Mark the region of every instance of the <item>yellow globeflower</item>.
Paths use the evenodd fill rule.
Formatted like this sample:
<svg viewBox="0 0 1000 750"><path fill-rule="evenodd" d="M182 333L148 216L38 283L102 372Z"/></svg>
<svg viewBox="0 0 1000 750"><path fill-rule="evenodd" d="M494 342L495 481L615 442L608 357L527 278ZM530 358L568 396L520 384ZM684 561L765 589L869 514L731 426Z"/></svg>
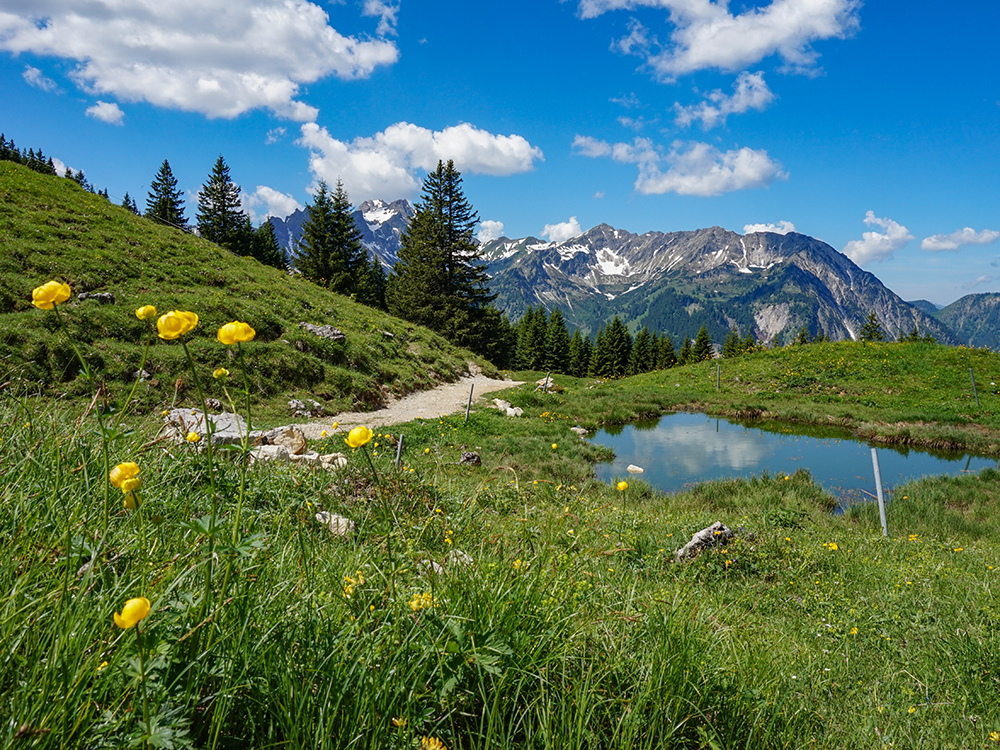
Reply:
<svg viewBox="0 0 1000 750"><path fill-rule="evenodd" d="M624 480L617 483L617 488L619 491L623 491L627 489L628 487L628 483Z"/></svg>
<svg viewBox="0 0 1000 750"><path fill-rule="evenodd" d="M150 612L150 603L148 599L143 597L129 599L124 606L121 613L114 613L114 621L117 626L123 629L127 629L133 627L140 621L147 617Z"/></svg>
<svg viewBox="0 0 1000 750"><path fill-rule="evenodd" d="M447 750L445 745L438 737L433 737L421 736L421 750Z"/></svg>
<svg viewBox="0 0 1000 750"><path fill-rule="evenodd" d="M199 319L196 313L184 311L175 311L177 310L163 314L157 321L158 336L165 340L173 340L190 331L197 326Z"/></svg>
<svg viewBox="0 0 1000 750"><path fill-rule="evenodd" d="M553 451L554 450L557 450L558 446L557 443L552 443L551 447Z"/></svg>
<svg viewBox="0 0 1000 750"><path fill-rule="evenodd" d="M229 371L225 368L220 367L213 371L213 378L218 379L222 379L226 378L230 375Z"/></svg>
<svg viewBox="0 0 1000 750"><path fill-rule="evenodd" d="M189 442L195 443L200 441L201 437L197 432L192 431L187 434L185 439Z"/></svg>
<svg viewBox="0 0 1000 750"><path fill-rule="evenodd" d="M158 315L155 306L149 305L145 305L136 309L135 313L137 318L141 320L146 320L154 318Z"/></svg>
<svg viewBox="0 0 1000 750"><path fill-rule="evenodd" d="M352 429L345 440L348 445L353 448L358 448L365 445L374 438L371 430L365 426L359 426Z"/></svg>
<svg viewBox="0 0 1000 750"><path fill-rule="evenodd" d="M71 294L70 286L67 284L55 281L50 281L40 286L35 288L32 293L32 304L41 309L53 309L54 306L68 300Z"/></svg>
<svg viewBox="0 0 1000 750"><path fill-rule="evenodd" d="M126 494L123 503L123 507L129 510L136 510L139 504L139 501L137 493L133 491Z"/></svg>
<svg viewBox="0 0 1000 750"><path fill-rule="evenodd" d="M138 479L139 469L137 464L133 462L125 462L116 466L109 474L109 480L114 487L119 488L126 494L131 491L138 488L138 485L132 483L141 481ZM130 486L126 489L126 483Z"/></svg>
<svg viewBox="0 0 1000 750"><path fill-rule="evenodd" d="M239 321L233 321L222 326L217 333L217 338L222 344L231 345L237 343L248 342L254 339L255 335L255 330L247 324Z"/></svg>

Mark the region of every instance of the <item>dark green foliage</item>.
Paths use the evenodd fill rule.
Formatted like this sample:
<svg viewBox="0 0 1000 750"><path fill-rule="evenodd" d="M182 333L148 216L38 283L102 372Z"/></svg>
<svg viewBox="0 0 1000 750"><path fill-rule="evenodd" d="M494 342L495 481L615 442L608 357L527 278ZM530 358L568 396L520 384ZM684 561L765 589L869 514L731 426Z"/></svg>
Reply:
<svg viewBox="0 0 1000 750"><path fill-rule="evenodd" d="M496 334L496 319L486 311L494 298L488 288L488 279L478 243L473 233L479 217L463 194L459 172L450 159L447 164L439 162L436 170L425 177L422 198L406 231L402 236L399 258L387 288L386 301L391 313L439 332L452 342L482 353Z"/></svg>
<svg viewBox="0 0 1000 750"><path fill-rule="evenodd" d="M590 367L590 374L599 377L620 377L627 374L632 350L632 339L620 318L617 315L607 327L600 330L596 339Z"/></svg>
<svg viewBox="0 0 1000 750"><path fill-rule="evenodd" d="M564 317L558 308L554 308L551 313L547 324L544 347L545 351L545 369L552 372L563 373L568 373L570 357L570 338L566 326Z"/></svg>
<svg viewBox="0 0 1000 750"><path fill-rule="evenodd" d="M135 215L139 215L139 210L133 198L126 192L122 201L121 205Z"/></svg>
<svg viewBox="0 0 1000 750"><path fill-rule="evenodd" d="M690 337L684 336L679 353L677 355L677 363L680 365L685 365L694 361L692 358L692 349Z"/></svg>
<svg viewBox="0 0 1000 750"><path fill-rule="evenodd" d="M874 342L885 341L885 334L873 310L869 314L860 332L859 337L861 341Z"/></svg>
<svg viewBox="0 0 1000 750"><path fill-rule="evenodd" d="M730 329L727 334L722 349L722 355L724 358L728 358L736 356L740 353L740 337L738 333L735 329Z"/></svg>
<svg viewBox="0 0 1000 750"><path fill-rule="evenodd" d="M220 245L239 255L252 255L250 246L252 234L248 218L242 210L240 199L241 188L231 179L228 165L220 154L199 195L197 220L199 233L204 239Z"/></svg>
<svg viewBox="0 0 1000 750"><path fill-rule="evenodd" d="M284 268L288 265L284 251L280 246L274 233L273 226L269 220L265 220L254 232L250 244L250 255L263 264L278 268Z"/></svg>
<svg viewBox="0 0 1000 750"><path fill-rule="evenodd" d="M589 337L585 337L581 334L579 329L575 329L570 343L569 366L569 373L575 377L586 377L592 352L592 347Z"/></svg>
<svg viewBox="0 0 1000 750"><path fill-rule="evenodd" d="M793 342L796 345L804 345L813 342L807 325L802 325Z"/></svg>
<svg viewBox="0 0 1000 750"><path fill-rule="evenodd" d="M387 275L379 259L374 256L370 256L358 271L356 276L353 296L356 301L369 306L384 310L386 306L385 298L387 282Z"/></svg>
<svg viewBox="0 0 1000 750"><path fill-rule="evenodd" d="M182 198L183 192L177 188L177 181L172 173L169 162L165 159L151 184L147 198L145 216L171 226L182 229L186 228L186 219L184 215L184 202Z"/></svg>
<svg viewBox="0 0 1000 750"><path fill-rule="evenodd" d="M628 366L628 374L633 375L650 371L656 368L656 360L657 346L653 335L645 325L635 337Z"/></svg>
<svg viewBox="0 0 1000 750"><path fill-rule="evenodd" d="M700 362L712 359L714 355L712 347L712 342L706 326L704 324L698 332L691 351L691 362Z"/></svg>
<svg viewBox="0 0 1000 750"><path fill-rule="evenodd" d="M545 368L545 341L547 330L547 321L544 308L540 306L536 309L530 306L518 322L515 328L517 333L516 360L518 369L535 370L541 370Z"/></svg>
<svg viewBox="0 0 1000 750"><path fill-rule="evenodd" d="M675 366L678 362L674 348L672 339L668 334L663 334L660 338L658 343L657 366L658 369L668 369Z"/></svg>

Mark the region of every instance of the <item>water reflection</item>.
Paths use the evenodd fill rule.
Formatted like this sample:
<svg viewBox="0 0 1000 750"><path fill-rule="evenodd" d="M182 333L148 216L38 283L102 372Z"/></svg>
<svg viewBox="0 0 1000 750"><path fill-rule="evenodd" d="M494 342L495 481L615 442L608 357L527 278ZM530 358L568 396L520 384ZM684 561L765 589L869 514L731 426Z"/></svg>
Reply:
<svg viewBox="0 0 1000 750"><path fill-rule="evenodd" d="M613 462L597 465L597 477L606 481L625 474L629 463L645 468L643 478L659 490L674 492L696 482L770 472L792 473L800 468L808 469L817 483L835 495L858 496L874 492L870 447L843 430L771 422L737 423L700 414L678 413L666 415L658 420L600 431L592 438L593 442L609 447L616 453ZM882 481L887 487L927 475L954 474L997 466L996 459L957 454L878 446Z"/></svg>

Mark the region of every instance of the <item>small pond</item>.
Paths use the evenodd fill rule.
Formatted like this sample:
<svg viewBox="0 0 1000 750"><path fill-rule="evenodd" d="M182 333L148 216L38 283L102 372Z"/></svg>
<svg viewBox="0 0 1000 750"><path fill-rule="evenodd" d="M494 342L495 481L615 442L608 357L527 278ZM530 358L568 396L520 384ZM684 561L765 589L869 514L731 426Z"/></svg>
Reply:
<svg viewBox="0 0 1000 750"><path fill-rule="evenodd" d="M655 420L599 431L590 439L594 443L611 448L615 453L615 460L596 466L598 479L628 478L627 465L633 464L643 468L642 479L661 491L675 492L695 483L724 478L745 477L766 472L791 474L800 469L808 469L816 483L841 500L864 499L875 493L870 445L856 439L846 431L802 425L771 422L738 423L694 413L672 413ZM954 475L998 467L997 459L958 454L878 445L878 455L883 485L887 490L908 480L929 475Z"/></svg>

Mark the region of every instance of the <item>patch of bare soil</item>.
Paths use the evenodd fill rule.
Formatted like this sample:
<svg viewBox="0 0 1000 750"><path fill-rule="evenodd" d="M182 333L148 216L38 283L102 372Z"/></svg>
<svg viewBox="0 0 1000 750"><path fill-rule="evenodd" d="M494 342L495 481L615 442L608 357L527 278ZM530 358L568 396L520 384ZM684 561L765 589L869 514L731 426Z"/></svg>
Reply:
<svg viewBox="0 0 1000 750"><path fill-rule="evenodd" d="M368 412L345 412L295 426L302 429L308 439L320 439L322 430L328 430L336 420L340 429L349 429L360 424L373 428L408 422L420 418L432 418L463 411L467 405L471 386L473 393L473 402L488 393L521 385L523 381L499 380L480 375L463 378L455 382L440 385L432 389L411 394L400 399L393 400L386 408Z"/></svg>

